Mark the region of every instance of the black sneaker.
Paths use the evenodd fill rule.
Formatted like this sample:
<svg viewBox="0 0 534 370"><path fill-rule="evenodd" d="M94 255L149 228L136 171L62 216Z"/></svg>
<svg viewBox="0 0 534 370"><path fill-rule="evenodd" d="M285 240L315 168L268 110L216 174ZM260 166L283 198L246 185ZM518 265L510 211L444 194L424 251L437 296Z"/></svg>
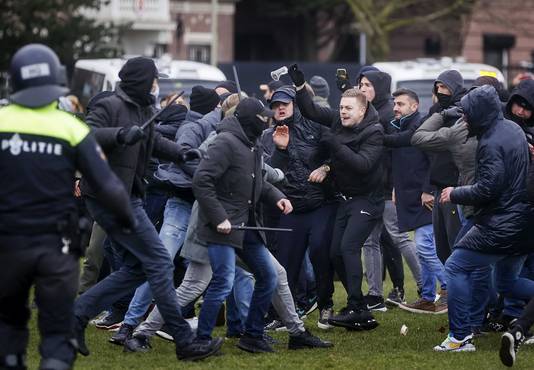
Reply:
<svg viewBox="0 0 534 370"><path fill-rule="evenodd" d="M269 353L274 351L270 344L266 341L264 337L259 338L250 336L251 335L244 334L240 339L238 343L237 342L237 347L245 351L253 353Z"/></svg>
<svg viewBox="0 0 534 370"><path fill-rule="evenodd" d="M318 308L317 298L315 295L315 297L308 299L307 302L306 307L305 305L304 309L306 316L309 315Z"/></svg>
<svg viewBox="0 0 534 370"><path fill-rule="evenodd" d="M524 341L525 337L522 332L520 328L517 326L509 331L504 333L501 339L501 345L499 353L500 358L502 363L506 366L511 367L514 365L516 358L516 354L519 348Z"/></svg>
<svg viewBox="0 0 534 370"><path fill-rule="evenodd" d="M124 341L124 347L123 351L126 352L143 352L143 353L147 352L152 348L149 341L149 337L142 335L135 335L128 338Z"/></svg>
<svg viewBox="0 0 534 370"><path fill-rule="evenodd" d="M86 325L83 325L81 321L76 316L75 320L74 331L74 337L76 341L77 349L77 350L80 354L84 356L89 356L90 352L85 342L85 331Z"/></svg>
<svg viewBox="0 0 534 370"><path fill-rule="evenodd" d="M265 333L263 334L263 338L268 344L273 345L280 343L275 339L269 335Z"/></svg>
<svg viewBox="0 0 534 370"><path fill-rule="evenodd" d="M377 327L378 323L373 317L370 311L361 309L359 310L349 310L342 314L336 315L332 318L328 320L329 324L335 326L342 327L346 328L350 330L371 330Z"/></svg>
<svg viewBox="0 0 534 370"><path fill-rule="evenodd" d="M288 349L293 350L303 349L308 348L328 348L333 347L332 343L328 341L324 341L317 337L313 335L306 329L306 330L298 335L290 335L288 345Z"/></svg>
<svg viewBox="0 0 534 370"><path fill-rule="evenodd" d="M267 331L287 331L287 329L286 327L281 320L276 319L274 320L266 325L265 324L264 330Z"/></svg>
<svg viewBox="0 0 534 370"><path fill-rule="evenodd" d="M391 290L391 291L388 295L388 296L385 303L390 306L397 306L400 304L406 304L405 295L404 290L401 289L397 287L396 287Z"/></svg>
<svg viewBox="0 0 534 370"><path fill-rule="evenodd" d="M298 316L301 320L305 320L307 317L306 313L306 309L298 306L296 306L296 312Z"/></svg>
<svg viewBox="0 0 534 370"><path fill-rule="evenodd" d="M365 295L364 299L367 305L367 308L371 311L376 311L385 312L387 311L387 307L385 306L383 297L379 296L371 295Z"/></svg>
<svg viewBox="0 0 534 370"><path fill-rule="evenodd" d="M132 335L135 328L134 326L126 324L123 323L120 327L118 331L109 339L109 342L115 344L120 345L124 345L125 341Z"/></svg>
<svg viewBox="0 0 534 370"><path fill-rule="evenodd" d="M120 327L124 318L124 312L122 312L117 310L113 310L102 318L94 322L96 327L100 329L108 330L116 329Z"/></svg>
<svg viewBox="0 0 534 370"><path fill-rule="evenodd" d="M178 360L187 361L194 361L203 359L213 355L217 353L220 349L225 339L217 337L217 338L202 340L204 339L195 338L192 343L184 347L176 348L176 352Z"/></svg>
<svg viewBox="0 0 534 370"><path fill-rule="evenodd" d="M332 318L334 316L334 312L332 307L327 308L323 309L320 312L319 319L317 323L317 325L320 329L327 330L332 328L333 326L328 323L328 320Z"/></svg>

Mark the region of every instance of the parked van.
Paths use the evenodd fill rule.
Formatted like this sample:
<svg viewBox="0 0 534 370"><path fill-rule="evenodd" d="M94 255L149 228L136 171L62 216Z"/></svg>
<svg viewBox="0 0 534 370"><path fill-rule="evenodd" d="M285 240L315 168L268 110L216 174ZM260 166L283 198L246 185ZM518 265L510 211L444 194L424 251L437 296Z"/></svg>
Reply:
<svg viewBox="0 0 534 370"><path fill-rule="evenodd" d="M184 96L187 98L190 95L192 87L196 85L202 85L209 88L213 88L220 82L226 79L224 73L216 67L201 63L189 61L180 61L161 58L163 59L154 60L158 68L159 72L167 74L169 78L160 79L159 83L160 89L160 97L164 97L171 92L185 90ZM81 103L85 106L91 97L102 91L112 91L120 80L118 74L123 65L126 63L127 59L81 59L76 62L71 82L71 92L79 98Z"/></svg>
<svg viewBox="0 0 534 370"><path fill-rule="evenodd" d="M391 75L392 79L391 92L399 88L408 88L415 91L418 95L420 100L420 112L426 113L432 104L432 91L434 82L438 75L445 70L453 69L459 71L464 79L464 86L467 88L471 87L475 79L481 76L491 76L497 78L506 88L506 82L502 73L496 68L490 65L473 63L467 63L461 60L454 60L450 58L433 59L429 58L420 58L420 59L396 62L380 62L372 64L378 69Z"/></svg>

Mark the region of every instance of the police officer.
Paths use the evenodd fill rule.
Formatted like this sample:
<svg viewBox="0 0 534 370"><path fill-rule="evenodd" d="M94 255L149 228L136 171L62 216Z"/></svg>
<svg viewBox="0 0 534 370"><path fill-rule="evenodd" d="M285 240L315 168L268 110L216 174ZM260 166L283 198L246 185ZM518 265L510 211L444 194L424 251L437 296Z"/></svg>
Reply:
<svg viewBox="0 0 534 370"><path fill-rule="evenodd" d="M87 181L100 190L97 199L111 211L121 228L133 228L135 223L127 195L121 182L111 171L100 148L86 125L73 116L57 109L57 99L68 91L59 85L65 71L54 52L44 45L30 44L20 49L12 58L10 71L13 93L10 98L11 104L0 109L0 365L0 369L26 369L25 354L29 336L27 324L29 318L28 299L31 285L35 285L35 299L39 309L38 320L41 337L40 349L41 358L40 369L70 369L75 359L77 342L72 338L74 318L73 305L77 289L80 251L76 201L73 195L75 171L79 170Z"/></svg>

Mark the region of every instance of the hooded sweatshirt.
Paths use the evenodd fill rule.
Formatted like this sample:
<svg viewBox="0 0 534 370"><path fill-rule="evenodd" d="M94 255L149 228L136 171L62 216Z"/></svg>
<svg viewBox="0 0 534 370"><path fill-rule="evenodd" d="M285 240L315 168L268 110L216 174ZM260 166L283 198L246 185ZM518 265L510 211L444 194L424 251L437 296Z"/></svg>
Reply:
<svg viewBox="0 0 534 370"><path fill-rule="evenodd" d="M513 115L511 109L513 104L515 100L519 97L525 100L530 106L534 108L534 80L522 80L514 90L507 103L505 109L505 114L506 118L511 120L517 123L523 130L527 136L527 140L532 144L534 143L534 110L530 119L525 120L520 118Z"/></svg>
<svg viewBox="0 0 534 370"><path fill-rule="evenodd" d="M452 154L448 151L429 153L430 163L430 183L440 188L444 188L450 186L455 186L458 181L458 170L454 162ZM437 83L441 82L451 91L452 95L446 107L440 105L435 107L437 112L441 112L442 110L459 104L460 99L466 94L466 90L463 86L463 79L460 73L455 70L446 70L439 75L434 84L434 93L437 93ZM445 127L451 127L454 123L453 119L443 123Z"/></svg>

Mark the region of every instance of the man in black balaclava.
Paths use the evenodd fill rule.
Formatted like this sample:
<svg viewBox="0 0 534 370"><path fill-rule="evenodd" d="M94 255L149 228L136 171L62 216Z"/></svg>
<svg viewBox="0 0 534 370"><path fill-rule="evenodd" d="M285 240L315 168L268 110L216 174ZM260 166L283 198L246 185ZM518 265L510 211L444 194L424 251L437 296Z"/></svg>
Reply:
<svg viewBox="0 0 534 370"><path fill-rule="evenodd" d="M435 198L427 203L429 207L432 207L433 223L433 228L437 254L441 262L444 263L450 255L457 235L461 227L461 225L457 207L448 203L443 204L433 200L439 198L441 192L444 188L457 185L458 179L458 170L449 151L430 151L420 144L420 148L427 151L430 159L430 184L436 187L436 194ZM434 83L433 92L439 101L430 108L430 114L442 112L444 122L443 127L450 127L455 123L458 118L456 115L446 113L451 111L446 109L459 104L460 99L466 94L466 90L463 85L464 83L462 75L457 70L446 70L440 74Z"/></svg>
<svg viewBox="0 0 534 370"><path fill-rule="evenodd" d="M79 296L75 303L75 334L78 344L78 351L84 355L88 355L89 351L85 343L84 332L89 321L120 298L130 293L147 280L156 302L175 341L177 358L185 360L200 359L215 354L221 347L223 339L214 339L200 342L194 338L188 323L183 318L174 291L172 275L174 267L171 259L143 207L144 187L144 179L149 159L152 154L157 157L179 163L183 161L183 153L175 143L165 138L155 130L153 123L143 128L143 123L153 115L153 105L155 99L151 95L152 86L157 86L157 70L153 61L149 58L139 57L128 60L118 75L122 78L113 95L100 99L88 115L86 121L92 128L95 136L109 160L112 169L122 182L129 196L136 222L130 231L116 227L116 221L108 211L96 203L94 198L100 189L91 188L83 179L81 187L87 208L94 219L104 230L121 259L123 266L83 294Z"/></svg>
<svg viewBox="0 0 534 370"><path fill-rule="evenodd" d="M505 109L505 117L517 123L523 130L527 136L527 140L529 144L534 145L534 80L522 80L514 90L507 103Z"/></svg>

